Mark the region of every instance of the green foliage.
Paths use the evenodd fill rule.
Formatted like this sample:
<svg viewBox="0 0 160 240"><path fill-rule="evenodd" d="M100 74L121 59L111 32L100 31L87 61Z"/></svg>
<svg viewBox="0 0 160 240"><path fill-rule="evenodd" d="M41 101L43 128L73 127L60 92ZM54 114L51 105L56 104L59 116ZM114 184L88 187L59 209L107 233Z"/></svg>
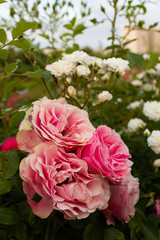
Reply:
<svg viewBox="0 0 160 240"><path fill-rule="evenodd" d="M23 111L21 111L16 113L10 118L9 123L9 127L12 128L19 126L18 125L23 119L25 115L25 112Z"/></svg>
<svg viewBox="0 0 160 240"><path fill-rule="evenodd" d="M6 40L7 40L7 36L5 30L4 29L0 29L0 42L4 44L5 44Z"/></svg>
<svg viewBox="0 0 160 240"><path fill-rule="evenodd" d="M26 22L25 20L21 19L17 24L17 25L14 29L13 27L12 34L12 38L14 39L22 35L23 35L24 32L30 29L34 29L38 27L38 24L35 22Z"/></svg>

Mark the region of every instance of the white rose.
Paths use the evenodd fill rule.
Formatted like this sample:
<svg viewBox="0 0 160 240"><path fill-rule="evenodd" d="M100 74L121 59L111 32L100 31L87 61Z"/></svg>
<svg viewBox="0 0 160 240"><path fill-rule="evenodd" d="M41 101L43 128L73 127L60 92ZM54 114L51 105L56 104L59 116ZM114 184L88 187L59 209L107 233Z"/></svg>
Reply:
<svg viewBox="0 0 160 240"><path fill-rule="evenodd" d="M151 133L150 133L149 129L145 129L143 133L145 135L143 136L149 137Z"/></svg>
<svg viewBox="0 0 160 240"><path fill-rule="evenodd" d="M143 101L135 101L131 103L126 107L129 109L135 109L139 107L143 104Z"/></svg>
<svg viewBox="0 0 160 240"><path fill-rule="evenodd" d="M155 122L160 121L160 102L154 101L146 101L148 102L144 103L143 112L143 114L151 120L155 121L157 121Z"/></svg>
<svg viewBox="0 0 160 240"><path fill-rule="evenodd" d="M142 81L141 81L137 79L138 80L134 80L130 83L134 86L137 87L141 87L142 85Z"/></svg>
<svg viewBox="0 0 160 240"><path fill-rule="evenodd" d="M69 95L69 96L74 97L76 94L76 90L73 86L69 86L67 89L67 91Z"/></svg>
<svg viewBox="0 0 160 240"><path fill-rule="evenodd" d="M145 60L149 60L150 58L150 54L143 54L144 61Z"/></svg>
<svg viewBox="0 0 160 240"><path fill-rule="evenodd" d="M59 77L63 75L63 74L67 74L65 75L70 76L74 74L76 70L76 64L72 62L64 60L60 60L58 61L46 66L46 70L51 71L51 74L55 76L55 77Z"/></svg>
<svg viewBox="0 0 160 240"><path fill-rule="evenodd" d="M156 159L153 163L153 166L156 167L160 167L160 159Z"/></svg>
<svg viewBox="0 0 160 240"><path fill-rule="evenodd" d="M151 135L147 138L147 142L149 147L157 154L160 154L160 132L159 130L156 130L152 131Z"/></svg>
<svg viewBox="0 0 160 240"><path fill-rule="evenodd" d="M129 62L120 58L116 58L115 57L111 58L105 59L103 61L102 67L105 71L106 70L113 72L117 72L121 74L122 75L123 75L125 71L130 69L128 65L129 63Z"/></svg>
<svg viewBox="0 0 160 240"><path fill-rule="evenodd" d="M135 132L139 130L139 129L143 129L146 125L147 124L143 122L143 120L136 118L132 119L128 122L128 131L131 132Z"/></svg>
<svg viewBox="0 0 160 240"><path fill-rule="evenodd" d="M143 85L143 90L146 91L153 91L154 90L154 86L152 84L148 83L147 83Z"/></svg>
<svg viewBox="0 0 160 240"><path fill-rule="evenodd" d="M90 70L87 66L83 65L79 65L76 67L77 73L77 74L79 77L82 76L86 77L90 74Z"/></svg>
<svg viewBox="0 0 160 240"><path fill-rule="evenodd" d="M107 91L103 91L102 93L98 94L98 98L101 103L102 101L102 103L106 101L110 101L112 99L112 95Z"/></svg>
<svg viewBox="0 0 160 240"><path fill-rule="evenodd" d="M90 57L86 52L80 51L76 51L71 54L68 54L64 55L62 59L65 60L76 63L79 63L88 65L88 64Z"/></svg>

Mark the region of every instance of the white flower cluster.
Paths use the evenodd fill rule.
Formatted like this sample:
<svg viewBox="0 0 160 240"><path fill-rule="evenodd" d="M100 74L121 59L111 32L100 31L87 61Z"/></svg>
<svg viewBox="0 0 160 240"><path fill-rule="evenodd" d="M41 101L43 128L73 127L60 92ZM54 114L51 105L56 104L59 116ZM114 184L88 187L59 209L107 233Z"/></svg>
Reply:
<svg viewBox="0 0 160 240"><path fill-rule="evenodd" d="M146 123L142 122L144 121L138 118L133 118L135 119L131 119L128 123L128 131L131 132L136 132L141 129L143 129L146 125Z"/></svg>
<svg viewBox="0 0 160 240"><path fill-rule="evenodd" d="M91 66L95 66L102 70L100 71L103 75L107 72L105 71L117 72L122 75L126 70L129 70L129 65L128 67L129 62L124 60L120 58L110 58L102 60L101 58L90 56L86 53L82 51L76 51L71 54L65 54L62 59L46 66L46 70L52 71L51 72L51 74L58 78L59 77L60 77L64 74L69 77L73 75L76 72L78 76L82 76L86 77L90 74L90 70L89 67Z"/></svg>
<svg viewBox="0 0 160 240"><path fill-rule="evenodd" d="M102 64L102 68L105 70L103 71L107 70L113 72L117 72L121 75L122 75L126 72L125 71L130 69L128 65L129 65L129 62L120 58L116 58L114 57L112 58L104 59Z"/></svg>
<svg viewBox="0 0 160 240"><path fill-rule="evenodd" d="M151 134L148 138L147 141L148 145L156 154L160 154L160 131L158 130L154 130L154 132L153 130Z"/></svg>
<svg viewBox="0 0 160 240"><path fill-rule="evenodd" d="M151 120L155 121L157 121L155 122L160 121L160 102L154 101L146 101L148 102L144 103L143 112L143 114Z"/></svg>

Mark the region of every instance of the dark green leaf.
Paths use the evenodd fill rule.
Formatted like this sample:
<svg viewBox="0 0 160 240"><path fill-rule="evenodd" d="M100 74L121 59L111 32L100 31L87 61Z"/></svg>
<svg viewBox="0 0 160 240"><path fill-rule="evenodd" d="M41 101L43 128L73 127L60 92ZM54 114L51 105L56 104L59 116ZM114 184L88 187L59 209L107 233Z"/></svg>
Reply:
<svg viewBox="0 0 160 240"><path fill-rule="evenodd" d="M13 180L7 181L1 178L0 181L0 194L4 194L10 192L11 189L14 183L14 181Z"/></svg>
<svg viewBox="0 0 160 240"><path fill-rule="evenodd" d="M9 66L4 67L4 71L9 74L13 72L17 69L18 65L16 63L12 63L8 65Z"/></svg>
<svg viewBox="0 0 160 240"><path fill-rule="evenodd" d="M142 225L142 233L144 234L145 240L157 240L159 235L158 228L152 221L144 221Z"/></svg>
<svg viewBox="0 0 160 240"><path fill-rule="evenodd" d="M8 55L8 50L4 49L0 49L0 58L3 59L7 59Z"/></svg>
<svg viewBox="0 0 160 240"><path fill-rule="evenodd" d="M90 20L93 24L96 24L97 22L96 18L94 18Z"/></svg>
<svg viewBox="0 0 160 240"><path fill-rule="evenodd" d="M42 77L48 80L52 79L51 78L51 72L49 71L45 71L42 73Z"/></svg>
<svg viewBox="0 0 160 240"><path fill-rule="evenodd" d="M0 224L10 225L18 223L19 220L18 215L13 209L9 208L2 208L1 206L0 211Z"/></svg>
<svg viewBox="0 0 160 240"><path fill-rule="evenodd" d="M83 240L98 240L103 239L103 228L102 228L98 226L93 224L89 224L85 229L83 237Z"/></svg>
<svg viewBox="0 0 160 240"><path fill-rule="evenodd" d="M105 9L102 5L101 7L101 11L104 13L105 13Z"/></svg>
<svg viewBox="0 0 160 240"><path fill-rule="evenodd" d="M125 240L123 233L118 230L117 229L112 227L107 227L109 228L105 228L104 231L104 240Z"/></svg>
<svg viewBox="0 0 160 240"><path fill-rule="evenodd" d="M158 24L158 22L155 22L155 23L149 26L149 29L156 27Z"/></svg>
<svg viewBox="0 0 160 240"><path fill-rule="evenodd" d="M15 226L15 236L17 240L23 240L21 239L26 240L27 238L27 232L26 234L27 229L26 225L23 223L19 223L19 224Z"/></svg>
<svg viewBox="0 0 160 240"><path fill-rule="evenodd" d="M18 22L16 27L12 30L12 35L13 39L14 39L20 36L26 31L30 29L34 29L38 27L38 24L35 22L26 22L26 21L22 19L22 20L19 21L21 22Z"/></svg>
<svg viewBox="0 0 160 240"><path fill-rule="evenodd" d="M144 60L142 56L143 55L132 53L128 53L127 55L127 59L129 62L131 68L136 67L139 69L141 69L142 66L144 62Z"/></svg>
<svg viewBox="0 0 160 240"><path fill-rule="evenodd" d="M4 29L0 29L0 42L4 44L5 44L6 40L7 40L7 36L5 30Z"/></svg>
<svg viewBox="0 0 160 240"><path fill-rule="evenodd" d="M19 83L20 82L19 79L13 79L10 81L6 81L5 84L3 92L3 98L8 98L9 95L14 88L17 87L17 86Z"/></svg>
<svg viewBox="0 0 160 240"><path fill-rule="evenodd" d="M9 121L9 127L12 128L16 127L23 119L25 115L25 112L23 111L19 111L21 112L17 112L13 115L12 116Z"/></svg>
<svg viewBox="0 0 160 240"><path fill-rule="evenodd" d="M11 152L10 156L9 157L8 161L6 165L6 167L7 168L3 169L2 176L4 179L7 179L13 176L16 172L19 166L19 158L16 152Z"/></svg>
<svg viewBox="0 0 160 240"><path fill-rule="evenodd" d="M78 24L75 28L73 32L73 36L75 36L82 33L82 31L86 29L86 27L82 24Z"/></svg>
<svg viewBox="0 0 160 240"><path fill-rule="evenodd" d="M123 43L123 47L124 47L132 42L137 40L137 38L130 40Z"/></svg>
<svg viewBox="0 0 160 240"><path fill-rule="evenodd" d="M8 45L13 45L19 48L21 48L25 50L26 50L31 48L30 41L24 38L22 38L20 39L11 41Z"/></svg>

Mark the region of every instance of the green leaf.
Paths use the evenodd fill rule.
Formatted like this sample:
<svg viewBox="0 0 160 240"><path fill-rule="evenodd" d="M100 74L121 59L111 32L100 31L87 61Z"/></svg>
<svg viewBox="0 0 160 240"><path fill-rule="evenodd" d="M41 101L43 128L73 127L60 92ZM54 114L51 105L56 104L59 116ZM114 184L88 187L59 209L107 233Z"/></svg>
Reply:
<svg viewBox="0 0 160 240"><path fill-rule="evenodd" d="M20 84L20 80L18 79L13 79L9 81L5 81L5 83L3 91L3 98L6 99L7 99L12 90L16 87L17 87L18 84Z"/></svg>
<svg viewBox="0 0 160 240"><path fill-rule="evenodd" d="M90 20L93 24L96 24L97 22L96 18L94 18Z"/></svg>
<svg viewBox="0 0 160 240"><path fill-rule="evenodd" d="M122 47L121 46L117 44L115 44L110 46L109 46L104 49L106 50L118 48Z"/></svg>
<svg viewBox="0 0 160 240"><path fill-rule="evenodd" d="M149 26L149 30L150 29L155 27L160 23L156 22L155 23Z"/></svg>
<svg viewBox="0 0 160 240"><path fill-rule="evenodd" d="M31 48L30 41L24 38L19 38L21 39L11 41L8 45L13 45L19 48L21 48L25 50L30 49Z"/></svg>
<svg viewBox="0 0 160 240"><path fill-rule="evenodd" d="M74 27L70 24L65 24L64 27L69 30L72 30L73 28Z"/></svg>
<svg viewBox="0 0 160 240"><path fill-rule="evenodd" d="M38 27L38 24L35 22L26 22L26 21L22 19L22 20L19 21L21 22L18 22L16 27L12 30L12 35L13 39L14 39L20 36L26 31L30 29L34 29Z"/></svg>
<svg viewBox="0 0 160 240"><path fill-rule="evenodd" d="M143 57L141 56L143 55L132 53L128 53L127 55L127 59L129 62L131 68L136 67L139 69L141 69L143 65L144 61Z"/></svg>
<svg viewBox="0 0 160 240"><path fill-rule="evenodd" d="M2 176L4 179L7 179L13 176L16 172L19 166L19 158L16 152L11 152L10 156L9 157L8 161L6 165L6 167L7 168L3 169Z"/></svg>
<svg viewBox="0 0 160 240"><path fill-rule="evenodd" d="M82 31L86 29L86 27L82 24L78 24L75 28L73 32L73 36L75 36L79 34L82 34Z"/></svg>
<svg viewBox="0 0 160 240"><path fill-rule="evenodd" d="M52 79L51 78L51 72L49 71L45 71L42 73L42 77L48 80Z"/></svg>
<svg viewBox="0 0 160 240"><path fill-rule="evenodd" d="M0 4L7 2L8 1L0 0Z"/></svg>
<svg viewBox="0 0 160 240"><path fill-rule="evenodd" d="M1 178L0 181L0 195L3 194L10 192L11 189L14 183L14 181L13 180L7 181Z"/></svg>
<svg viewBox="0 0 160 240"><path fill-rule="evenodd" d="M94 224L89 224L85 229L83 237L83 240L98 240L103 239L103 228L100 227Z"/></svg>
<svg viewBox="0 0 160 240"><path fill-rule="evenodd" d="M104 231L104 240L125 240L123 233L118 230L117 229L112 227L107 227L109 228L105 228Z"/></svg>
<svg viewBox="0 0 160 240"><path fill-rule="evenodd" d="M105 13L105 9L102 5L101 7L101 11L104 13Z"/></svg>
<svg viewBox="0 0 160 240"><path fill-rule="evenodd" d="M76 17L73 17L71 21L70 22L72 26L74 26L76 21Z"/></svg>
<svg viewBox="0 0 160 240"><path fill-rule="evenodd" d="M14 210L10 208L5 208L1 207L0 210L0 224L11 225L18 223L19 219L18 215L15 210Z"/></svg>
<svg viewBox="0 0 160 240"><path fill-rule="evenodd" d="M24 223L20 223L16 225L15 228L15 236L17 240L23 240L21 239L26 240L27 238L27 228L25 224Z"/></svg>
<svg viewBox="0 0 160 240"><path fill-rule="evenodd" d="M13 115L12 116L9 121L9 127L12 128L16 127L23 119L25 115L25 112L23 111L19 111L21 112L17 112Z"/></svg>
<svg viewBox="0 0 160 240"><path fill-rule="evenodd" d="M44 34L40 34L38 35L48 40L50 39L49 35Z"/></svg>
<svg viewBox="0 0 160 240"><path fill-rule="evenodd" d="M124 47L132 42L137 40L137 38L130 40L123 43L123 47Z"/></svg>
<svg viewBox="0 0 160 240"><path fill-rule="evenodd" d="M0 49L0 58L3 59L7 59L8 55L8 50L4 49Z"/></svg>
<svg viewBox="0 0 160 240"><path fill-rule="evenodd" d="M1 28L0 31L0 42L4 44L5 44L6 40L7 40L7 36L5 30Z"/></svg>
<svg viewBox="0 0 160 240"><path fill-rule="evenodd" d="M12 63L8 65L9 66L4 67L4 71L9 74L13 72L17 69L18 65L16 63Z"/></svg>
<svg viewBox="0 0 160 240"><path fill-rule="evenodd" d="M156 226L152 221L148 220L149 221L144 221L142 225L142 233L144 234L145 240L157 240L159 235L158 226L156 228Z"/></svg>

